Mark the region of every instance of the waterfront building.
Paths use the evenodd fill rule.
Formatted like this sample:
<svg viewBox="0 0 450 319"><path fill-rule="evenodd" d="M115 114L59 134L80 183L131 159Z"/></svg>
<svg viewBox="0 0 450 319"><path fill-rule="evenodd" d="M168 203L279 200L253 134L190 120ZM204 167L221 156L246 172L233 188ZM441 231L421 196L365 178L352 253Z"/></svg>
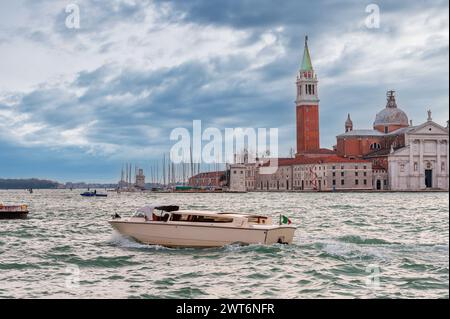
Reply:
<svg viewBox="0 0 450 319"><path fill-rule="evenodd" d="M448 129L432 121L430 110L427 122L417 126L408 120L407 114L397 106L395 91L388 91L386 107L377 114L372 129L363 129L355 130L349 114L345 124L345 133L337 136L336 152L338 156L351 159L364 159L372 162L373 172L373 190L414 190L437 189L448 190L448 157L447 153L448 135Z"/></svg>
<svg viewBox="0 0 450 319"><path fill-rule="evenodd" d="M427 123L416 126L409 120L405 111L398 107L396 99L396 92L392 90L387 92L387 104L375 116L372 129L356 129L349 113L344 124L345 132L336 137L336 144L332 150L320 147L319 120L319 102L318 79L312 64L307 38L306 37L303 57L296 83L297 92L296 105L296 136L297 150L295 158L278 158L278 170L271 174L262 174L261 163L250 164L246 161L230 165L228 169L230 191L312 191L353 190L416 190L435 189L448 190L448 129L432 121L430 113Z"/></svg>
<svg viewBox="0 0 450 319"><path fill-rule="evenodd" d="M448 125L444 127L434 122L431 116L431 111L428 111L428 118L426 122L420 125L410 128L404 135L405 146L397 149L392 148L388 156L388 167L390 186L390 190L403 191L419 191L429 189L449 190L449 146L448 148L449 134Z"/></svg>
<svg viewBox="0 0 450 319"><path fill-rule="evenodd" d="M241 192L248 191L326 191L359 190L371 190L373 186L372 177L372 165L371 161L360 159L347 159L337 156L312 157L306 156L298 156L295 158L279 158L276 171L270 174L265 174L261 169L270 163L260 164L261 163L251 164L247 163L230 165L229 169L230 181L229 187L231 191Z"/></svg>
<svg viewBox="0 0 450 319"><path fill-rule="evenodd" d="M219 171L217 172L208 172L200 173L194 176L190 177L188 182L188 186L198 188L221 188L225 186L226 182L226 172L224 171Z"/></svg>

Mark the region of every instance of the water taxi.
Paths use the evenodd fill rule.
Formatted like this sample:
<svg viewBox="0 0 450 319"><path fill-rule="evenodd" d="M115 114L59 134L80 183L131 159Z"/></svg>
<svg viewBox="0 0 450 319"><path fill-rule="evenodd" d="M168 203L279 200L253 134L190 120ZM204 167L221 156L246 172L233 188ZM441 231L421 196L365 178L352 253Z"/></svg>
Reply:
<svg viewBox="0 0 450 319"><path fill-rule="evenodd" d="M29 212L28 210L28 206L26 205L6 206L0 203L0 219L26 219Z"/></svg>
<svg viewBox="0 0 450 319"><path fill-rule="evenodd" d="M231 244L239 244L243 245L254 244L260 244L269 245L278 243L291 245L296 227L291 225L282 225L274 224L271 217L259 215L252 215L229 213L224 213L190 210L179 210L179 206L147 206L137 211L132 217L124 218L117 214L109 222L113 228L123 235L130 237L139 242L151 245L159 245L169 247L219 247Z"/></svg>

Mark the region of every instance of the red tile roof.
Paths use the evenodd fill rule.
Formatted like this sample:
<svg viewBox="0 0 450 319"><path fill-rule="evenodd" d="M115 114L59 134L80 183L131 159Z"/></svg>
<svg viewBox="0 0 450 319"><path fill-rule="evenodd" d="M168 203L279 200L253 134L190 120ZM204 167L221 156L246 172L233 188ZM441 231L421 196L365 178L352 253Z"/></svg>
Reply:
<svg viewBox="0 0 450 319"><path fill-rule="evenodd" d="M278 166L303 165L308 164L314 164L337 163L370 163L370 161L362 159L351 159L342 157L335 155L332 156L316 157L310 157L300 156L296 158L285 159L283 158L278 159Z"/></svg>
<svg viewBox="0 0 450 319"><path fill-rule="evenodd" d="M321 149L312 151L307 151L301 152L304 154L336 154L336 151L330 149L322 148Z"/></svg>
<svg viewBox="0 0 450 319"><path fill-rule="evenodd" d="M208 172L200 173L196 175L191 177L192 178L213 178L220 177L225 175L225 171L218 171L214 172Z"/></svg>

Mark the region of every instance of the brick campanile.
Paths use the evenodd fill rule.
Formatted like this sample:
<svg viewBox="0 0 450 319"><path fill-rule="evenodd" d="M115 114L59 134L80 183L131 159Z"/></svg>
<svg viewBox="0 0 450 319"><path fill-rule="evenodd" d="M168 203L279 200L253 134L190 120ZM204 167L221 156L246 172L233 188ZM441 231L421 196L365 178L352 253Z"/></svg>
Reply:
<svg viewBox="0 0 450 319"><path fill-rule="evenodd" d="M318 86L318 82L317 77L312 66L308 45L308 38L306 35L305 40L305 45L302 63L297 79L296 121L297 127L297 155L310 152L317 151L320 149L319 120L319 109Z"/></svg>

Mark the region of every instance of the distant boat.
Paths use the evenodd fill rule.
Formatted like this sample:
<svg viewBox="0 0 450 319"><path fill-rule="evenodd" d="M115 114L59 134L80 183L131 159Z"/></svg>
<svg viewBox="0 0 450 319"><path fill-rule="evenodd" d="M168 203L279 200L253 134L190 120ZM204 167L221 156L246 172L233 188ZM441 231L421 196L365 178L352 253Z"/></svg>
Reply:
<svg viewBox="0 0 450 319"><path fill-rule="evenodd" d="M91 192L93 191L88 191L80 194L81 196L86 197L107 197L107 194L100 194L96 192L96 189L95 191Z"/></svg>
<svg viewBox="0 0 450 319"><path fill-rule="evenodd" d="M105 194L95 194L96 197L106 197L109 195Z"/></svg>
<svg viewBox="0 0 450 319"><path fill-rule="evenodd" d="M4 205L0 203L0 219L26 219L29 212L28 210L28 206L26 205L10 206L4 206Z"/></svg>

